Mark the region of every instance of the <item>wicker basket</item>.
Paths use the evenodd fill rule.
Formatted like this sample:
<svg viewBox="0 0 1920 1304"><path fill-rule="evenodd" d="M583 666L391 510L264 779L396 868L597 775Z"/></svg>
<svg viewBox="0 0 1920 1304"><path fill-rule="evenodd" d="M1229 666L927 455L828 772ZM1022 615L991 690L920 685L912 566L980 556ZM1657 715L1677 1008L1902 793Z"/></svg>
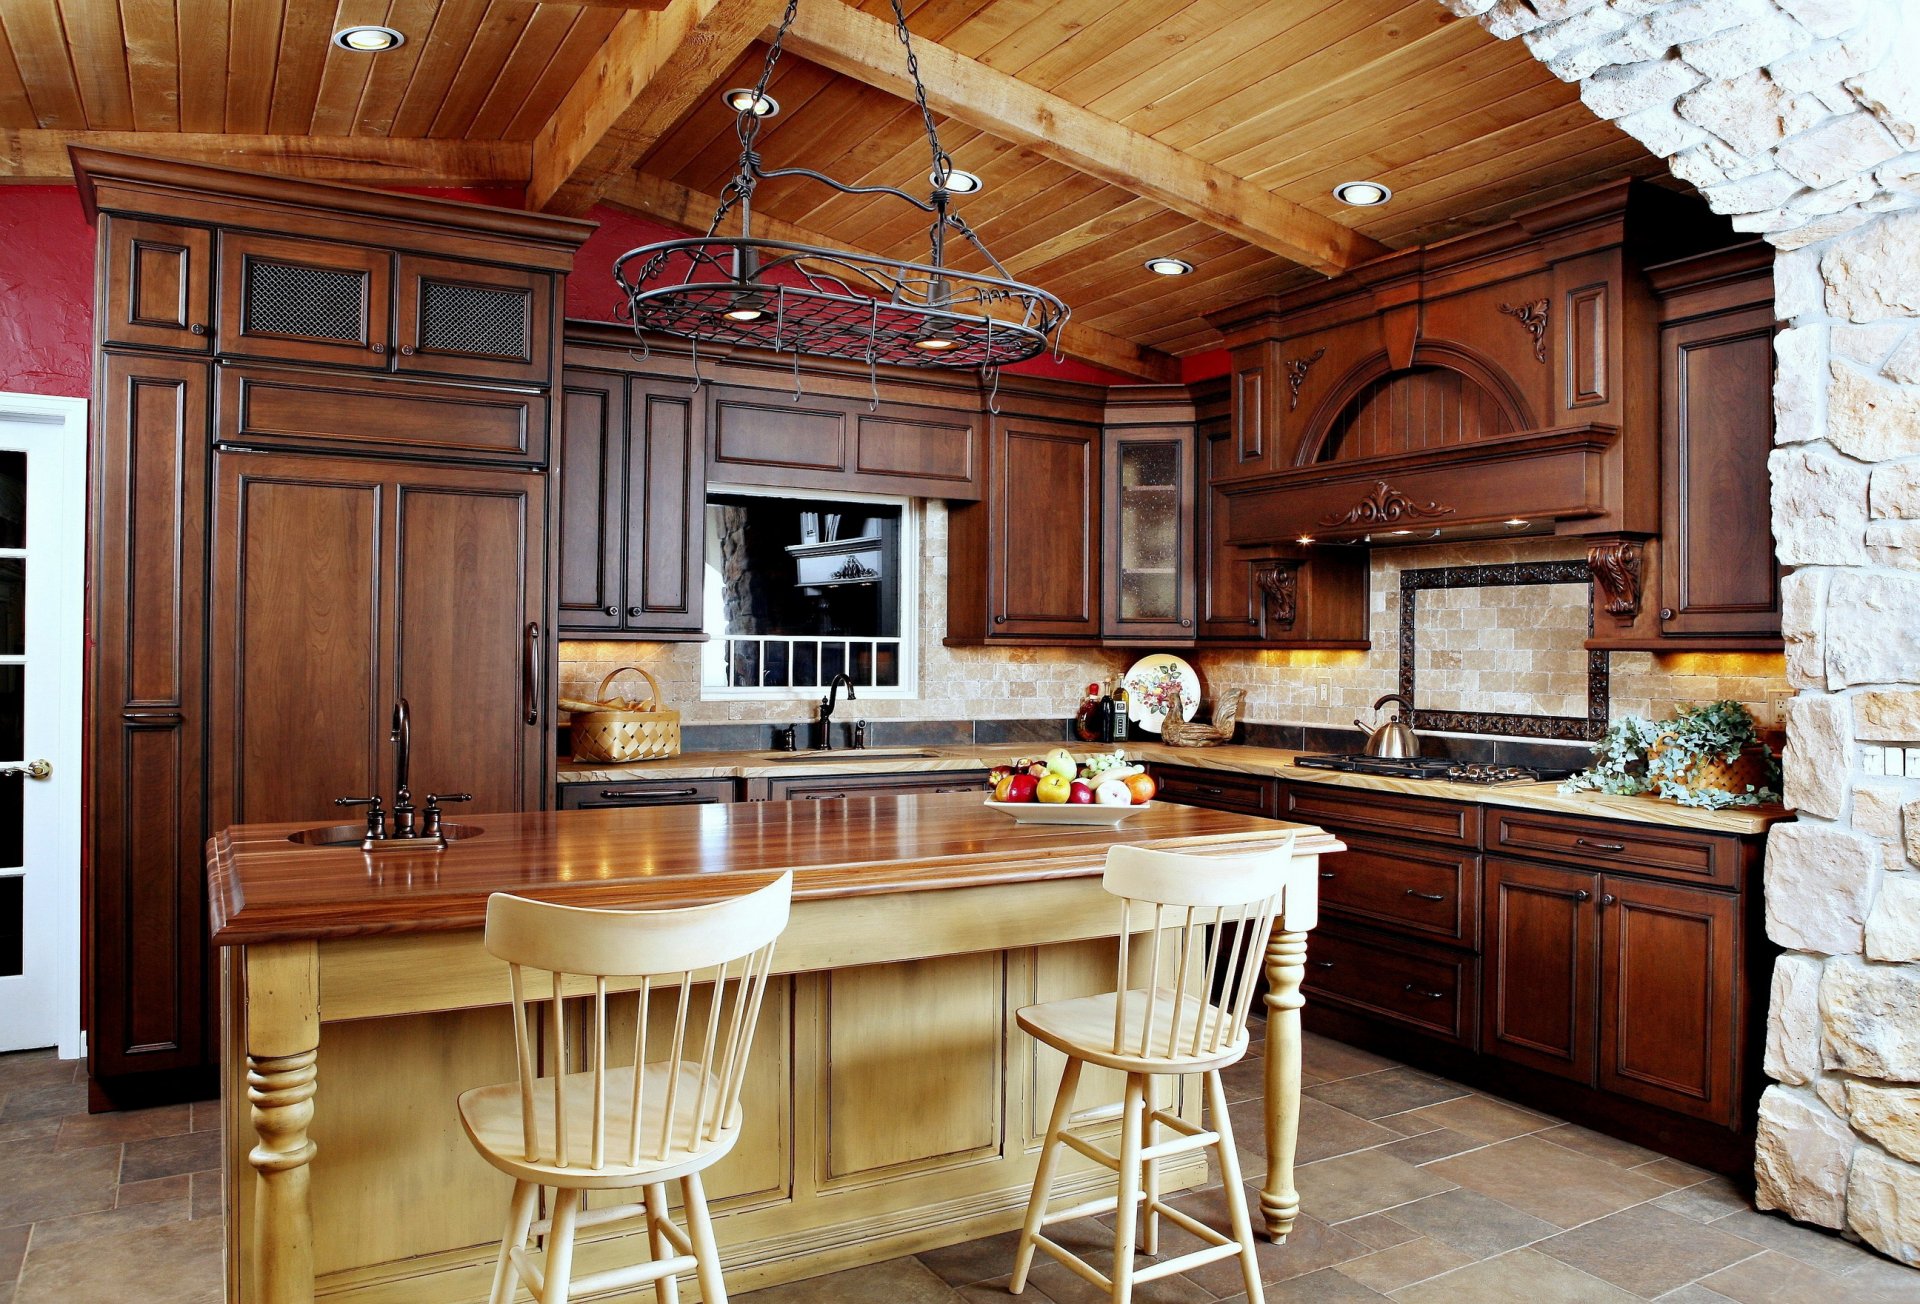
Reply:
<svg viewBox="0 0 1920 1304"><path fill-rule="evenodd" d="M561 700L561 706L572 712L571 731L572 752L574 760L618 763L666 758L679 754L681 747L680 713L663 708L659 685L653 675L639 666L625 666L610 672L601 682L593 702ZM609 697L613 682L620 674L634 672L646 680L649 692L645 699Z"/></svg>
<svg viewBox="0 0 1920 1304"><path fill-rule="evenodd" d="M1751 744L1730 762L1718 754L1696 760L1690 768L1677 777L1677 781L1690 790L1716 789L1737 794L1745 792L1750 786L1756 789L1768 785L1771 754L1764 745ZM1649 751L1650 757L1658 755L1662 748L1657 742Z"/></svg>

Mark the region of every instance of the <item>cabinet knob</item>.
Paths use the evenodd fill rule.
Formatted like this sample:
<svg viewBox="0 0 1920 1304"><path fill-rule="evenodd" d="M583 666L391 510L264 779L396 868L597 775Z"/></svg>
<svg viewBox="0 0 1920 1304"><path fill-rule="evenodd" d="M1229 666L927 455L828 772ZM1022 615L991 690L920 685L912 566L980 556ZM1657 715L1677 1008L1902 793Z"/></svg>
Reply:
<svg viewBox="0 0 1920 1304"><path fill-rule="evenodd" d="M384 355L386 351L386 347L385 343L375 342L369 345L370 351L377 355Z"/></svg>
<svg viewBox="0 0 1920 1304"><path fill-rule="evenodd" d="M1585 889L1580 889L1573 894L1576 901L1581 902L1585 902L1591 899L1591 893Z"/></svg>
<svg viewBox="0 0 1920 1304"><path fill-rule="evenodd" d="M410 345L403 345L399 351L404 356L413 356L415 353L415 348Z"/></svg>
<svg viewBox="0 0 1920 1304"><path fill-rule="evenodd" d="M1182 628L1191 628L1193 623L1190 618L1184 618L1180 621Z"/></svg>
<svg viewBox="0 0 1920 1304"><path fill-rule="evenodd" d="M617 604L609 604L604 609L604 613L610 617L618 617L620 613L620 609Z"/></svg>
<svg viewBox="0 0 1920 1304"><path fill-rule="evenodd" d="M996 625L1001 625L1005 623L1006 616L1002 615L995 615L993 623Z"/></svg>
<svg viewBox="0 0 1920 1304"><path fill-rule="evenodd" d="M1616 897L1610 893L1602 894L1600 901L1603 906L1610 906L1616 902Z"/></svg>
<svg viewBox="0 0 1920 1304"><path fill-rule="evenodd" d="M638 605L634 605L627 608L627 616L637 618L643 614L643 608Z"/></svg>
<svg viewBox="0 0 1920 1304"><path fill-rule="evenodd" d="M1663 621L1669 621L1673 619L1675 614L1673 609L1669 607L1662 607L1659 612L1659 619Z"/></svg>
<svg viewBox="0 0 1920 1304"><path fill-rule="evenodd" d="M188 329L190 333L196 336L204 336L207 332L207 328L204 323L195 322L189 325Z"/></svg>

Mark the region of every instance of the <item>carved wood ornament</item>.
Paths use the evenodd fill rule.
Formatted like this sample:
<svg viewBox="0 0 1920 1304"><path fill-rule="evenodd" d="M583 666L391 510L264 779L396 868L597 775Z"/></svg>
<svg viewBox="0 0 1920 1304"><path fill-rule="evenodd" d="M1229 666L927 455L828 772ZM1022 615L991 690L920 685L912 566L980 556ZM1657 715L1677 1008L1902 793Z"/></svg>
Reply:
<svg viewBox="0 0 1920 1304"><path fill-rule="evenodd" d="M1301 389L1311 367L1324 357L1326 350L1321 347L1306 357L1287 360L1284 364L1290 392L1289 412L1298 408Z"/></svg>
<svg viewBox="0 0 1920 1304"><path fill-rule="evenodd" d="M1343 514L1335 513L1321 519L1319 524L1326 528L1359 524L1375 524L1442 517L1454 514L1455 508L1430 501L1422 505L1383 480L1377 482L1374 490Z"/></svg>
<svg viewBox="0 0 1920 1304"><path fill-rule="evenodd" d="M1605 598L1605 610L1611 615L1626 622L1639 615L1643 591L1643 548L1639 543L1627 540L1609 540L1594 544L1589 551L1588 562L1594 581Z"/></svg>
<svg viewBox="0 0 1920 1304"><path fill-rule="evenodd" d="M1298 605L1298 580L1299 562L1271 561L1259 565L1254 572L1255 583L1265 598L1265 612L1268 624L1281 630L1290 631L1296 622Z"/></svg>
<svg viewBox="0 0 1920 1304"><path fill-rule="evenodd" d="M1532 336L1534 355L1537 361L1544 365L1548 360L1545 334L1548 327L1550 302L1546 297L1518 305L1500 304L1499 312L1514 317Z"/></svg>

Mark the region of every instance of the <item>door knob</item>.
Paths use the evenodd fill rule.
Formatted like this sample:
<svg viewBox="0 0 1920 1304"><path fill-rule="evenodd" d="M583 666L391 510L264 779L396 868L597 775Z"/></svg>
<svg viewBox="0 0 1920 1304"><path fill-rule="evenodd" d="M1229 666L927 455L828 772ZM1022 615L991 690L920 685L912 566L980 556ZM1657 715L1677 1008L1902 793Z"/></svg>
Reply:
<svg viewBox="0 0 1920 1304"><path fill-rule="evenodd" d="M44 780L50 777L52 770L51 763L43 759L28 762L23 765L0 767L0 778L11 778L18 777L39 780Z"/></svg>

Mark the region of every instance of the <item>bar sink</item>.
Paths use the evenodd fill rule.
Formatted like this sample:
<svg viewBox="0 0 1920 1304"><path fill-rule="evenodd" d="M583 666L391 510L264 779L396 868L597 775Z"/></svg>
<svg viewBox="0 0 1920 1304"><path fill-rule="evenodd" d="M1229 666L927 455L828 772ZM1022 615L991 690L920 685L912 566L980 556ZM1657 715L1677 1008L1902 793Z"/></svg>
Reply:
<svg viewBox="0 0 1920 1304"><path fill-rule="evenodd" d="M289 835L288 841L301 846L326 849L361 846L367 831L364 823L350 823L303 829ZM450 842L468 839L481 835L484 831L479 825L448 822L440 827L444 838ZM386 838L378 850L423 850L433 846L430 838Z"/></svg>

